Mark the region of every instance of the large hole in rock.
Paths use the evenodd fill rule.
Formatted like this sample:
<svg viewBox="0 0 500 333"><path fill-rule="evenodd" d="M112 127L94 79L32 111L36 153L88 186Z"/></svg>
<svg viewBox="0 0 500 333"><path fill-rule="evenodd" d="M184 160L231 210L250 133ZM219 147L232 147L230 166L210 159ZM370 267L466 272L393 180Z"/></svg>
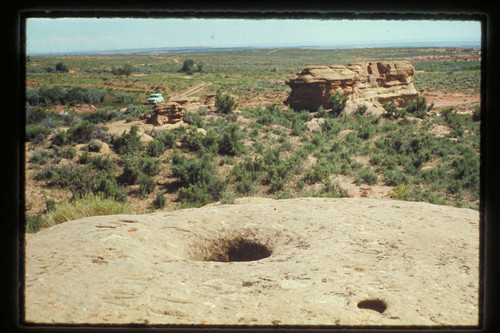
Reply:
<svg viewBox="0 0 500 333"><path fill-rule="evenodd" d="M240 238L236 238L232 239L219 239L213 242L207 247L205 252L195 259L205 261L230 262L257 261L268 257L272 254L272 250L269 246L250 239Z"/></svg>
<svg viewBox="0 0 500 333"><path fill-rule="evenodd" d="M271 255L272 251L264 245L250 241L242 239L240 239L230 245L227 252L227 256L228 262L254 261L266 258Z"/></svg>
<svg viewBox="0 0 500 333"><path fill-rule="evenodd" d="M359 302L357 306L361 309L368 309L382 313L387 309L387 305L384 301L377 299L367 299L369 300L364 300Z"/></svg>

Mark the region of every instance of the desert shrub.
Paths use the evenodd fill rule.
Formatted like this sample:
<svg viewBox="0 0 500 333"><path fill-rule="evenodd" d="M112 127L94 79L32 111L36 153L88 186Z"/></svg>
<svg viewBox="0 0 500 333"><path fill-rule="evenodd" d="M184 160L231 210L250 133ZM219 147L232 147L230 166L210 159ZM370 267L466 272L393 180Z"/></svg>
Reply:
<svg viewBox="0 0 500 333"><path fill-rule="evenodd" d="M148 156L153 157L159 157L166 149L166 148L162 141L159 140L155 138L155 139L149 142L147 148L146 152Z"/></svg>
<svg viewBox="0 0 500 333"><path fill-rule="evenodd" d="M308 184L313 184L320 181L328 179L329 176L332 170L331 169L331 165L328 160L324 159L319 159L316 163L313 168L310 169L305 172L303 177L303 181Z"/></svg>
<svg viewBox="0 0 500 333"><path fill-rule="evenodd" d="M385 185L392 186L396 186L402 184L406 184L409 180L407 176L399 171L400 170L388 170L386 169L383 174L384 181Z"/></svg>
<svg viewBox="0 0 500 333"><path fill-rule="evenodd" d="M328 114L326 110L323 106L320 106L317 110L316 117L319 118L325 118L329 115Z"/></svg>
<svg viewBox="0 0 500 333"><path fill-rule="evenodd" d="M164 208L164 207L166 203L166 199L165 195L161 192L157 192L155 198L152 203L152 207L156 209L159 209Z"/></svg>
<svg viewBox="0 0 500 333"><path fill-rule="evenodd" d="M48 162L50 158L54 156L54 152L44 149L39 149L32 153L32 154L29 159L29 162L35 164L44 164Z"/></svg>
<svg viewBox="0 0 500 333"><path fill-rule="evenodd" d="M129 104L133 102L137 97L137 95L132 93L133 94L126 94L122 91L119 91L116 97L118 102L121 103L127 103Z"/></svg>
<svg viewBox="0 0 500 333"><path fill-rule="evenodd" d="M171 171L173 177L177 178L179 186L178 197L181 202L183 207L198 207L206 204L210 202L219 200L225 186L224 182L219 179L216 174L216 168L212 161L213 157L209 154L205 154L199 158L188 159L177 152L173 152L172 157Z"/></svg>
<svg viewBox="0 0 500 333"><path fill-rule="evenodd" d="M123 113L123 117L126 121L130 122L131 121L142 119L151 114L152 114L152 109L150 108L146 108L134 105L135 104L129 104L126 109Z"/></svg>
<svg viewBox="0 0 500 333"><path fill-rule="evenodd" d="M128 133L124 132L121 136L116 139L112 141L113 147L116 153L120 155L137 154L142 150L143 146L141 142L137 133L139 126L133 125Z"/></svg>
<svg viewBox="0 0 500 333"><path fill-rule="evenodd" d="M359 126L357 132L358 137L364 140L366 140L372 137L376 134L377 130L376 126L369 122L362 122Z"/></svg>
<svg viewBox="0 0 500 333"><path fill-rule="evenodd" d="M46 219L44 225L42 226L47 227L68 221L74 220L85 217L105 215L127 214L131 214L131 208L125 204L110 198L106 198L101 195L97 195L92 193L87 193L68 202L64 202L56 205L55 209L47 213Z"/></svg>
<svg viewBox="0 0 500 333"><path fill-rule="evenodd" d="M347 197L348 193L348 191L342 188L339 184L335 183L332 183L330 179L328 177L323 184L324 185L321 189L313 193L313 196L316 197L337 198L342 197Z"/></svg>
<svg viewBox="0 0 500 333"><path fill-rule="evenodd" d="M48 115L43 109L29 105L30 104L26 103L26 125L28 125L39 124L42 120L46 119ZM28 95L26 98L29 99Z"/></svg>
<svg viewBox="0 0 500 333"><path fill-rule="evenodd" d="M67 131L63 130L58 130L52 137L51 142L53 146L62 146L66 145L70 143Z"/></svg>
<svg viewBox="0 0 500 333"><path fill-rule="evenodd" d="M127 194L125 189L118 184L115 178L114 178L109 174L101 173L98 178L94 190L91 192L101 195L105 198L111 198L117 201L122 202L126 202L127 198Z"/></svg>
<svg viewBox="0 0 500 333"><path fill-rule="evenodd" d="M356 110L355 113L357 115L358 115L362 116L366 114L368 108L367 106L363 104L364 105L358 105Z"/></svg>
<svg viewBox="0 0 500 333"><path fill-rule="evenodd" d="M92 131L94 130L95 126L95 125L85 120L83 121L82 121L78 124L70 127L67 131L67 136L68 140L72 143L86 143L90 141L91 139Z"/></svg>
<svg viewBox="0 0 500 333"><path fill-rule="evenodd" d="M42 229L45 223L45 220L42 214L43 213L38 213L34 215L28 214L25 215L25 232L28 233L35 233Z"/></svg>
<svg viewBox="0 0 500 333"><path fill-rule="evenodd" d="M183 117L183 121L191 125L195 128L203 128L204 126L204 121L202 117L198 114L193 112L186 112Z"/></svg>
<svg viewBox="0 0 500 333"><path fill-rule="evenodd" d="M321 130L330 137L337 135L341 130L342 129L342 125L335 119L331 118L325 118L324 122L321 125Z"/></svg>
<svg viewBox="0 0 500 333"><path fill-rule="evenodd" d="M371 156L369 162L372 165L377 165L381 164L382 161L384 157L384 155L380 153L378 153L376 154Z"/></svg>
<svg viewBox="0 0 500 333"><path fill-rule="evenodd" d="M50 130L44 126L35 125L31 125L26 127L25 133L26 133L25 137L27 142L31 142L37 144L41 143L49 136L50 132Z"/></svg>
<svg viewBox="0 0 500 333"><path fill-rule="evenodd" d="M96 140L92 139L91 139L87 146L88 151L93 152L99 152L102 146L102 143Z"/></svg>
<svg viewBox="0 0 500 333"><path fill-rule="evenodd" d="M327 107L332 109L332 113L331 111L332 116L337 117L339 116L341 112L345 109L347 101L348 101L348 96L344 95L341 91L337 91L334 93L330 92L327 104Z"/></svg>
<svg viewBox="0 0 500 333"><path fill-rule="evenodd" d="M467 148L462 155L454 159L452 163L452 167L454 168L453 177L458 182L454 185L459 188L464 188L476 192L479 190L479 178L480 174L479 159L476 153L471 149Z"/></svg>
<svg viewBox="0 0 500 333"><path fill-rule="evenodd" d="M386 115L395 119L397 118L401 118L406 116L406 111L403 107L402 109L398 108L396 104L392 102L388 103L384 103L384 108L386 112Z"/></svg>
<svg viewBox="0 0 500 333"><path fill-rule="evenodd" d="M64 104L66 104L72 106L76 104L82 103L84 101L85 89L81 87L72 87L66 91L66 93L64 96Z"/></svg>
<svg viewBox="0 0 500 333"><path fill-rule="evenodd" d="M115 169L115 162L108 156L94 155L96 156L92 156L88 157L88 159L87 163L88 163L96 170L107 173L108 174L113 174Z"/></svg>
<svg viewBox="0 0 500 333"><path fill-rule="evenodd" d="M145 175L151 177L155 176L160 170L159 160L154 159L148 156L147 157L133 156L127 156L126 158L122 159L123 169L122 173L117 177L119 184L125 184L132 185L138 183L140 176L145 183L146 181L142 175Z"/></svg>
<svg viewBox="0 0 500 333"><path fill-rule="evenodd" d="M389 196L393 199L398 200L409 200L410 196L410 194L408 191L408 190L404 184L400 184L388 192Z"/></svg>
<svg viewBox="0 0 500 333"><path fill-rule="evenodd" d="M251 158L247 156L243 161L239 163L234 166L231 172L230 177L234 184L236 191L241 194L249 194L255 192L255 183L264 168L263 160L259 158Z"/></svg>
<svg viewBox="0 0 500 333"><path fill-rule="evenodd" d="M230 96L226 94L223 95L220 89L216 92L216 96L215 105L217 107L218 111L224 114L227 114L233 111L236 107L236 103L234 99Z"/></svg>
<svg viewBox="0 0 500 333"><path fill-rule="evenodd" d="M76 149L72 147L62 148L56 146L55 148L54 146L54 150L57 156L63 158L68 159L72 159L75 155L76 157Z"/></svg>
<svg viewBox="0 0 500 333"><path fill-rule="evenodd" d="M244 148L243 142L241 140L242 135L241 135L238 124L232 123L227 125L221 138L217 141L218 151L220 154L231 155L239 155L243 152Z"/></svg>
<svg viewBox="0 0 500 333"><path fill-rule="evenodd" d="M425 96L421 97L418 93L417 96L415 100L409 100L405 108L405 111L411 114L413 114L417 117L424 118L426 115L428 111L429 113L434 106L434 103L428 106L427 103L426 98Z"/></svg>
<svg viewBox="0 0 500 333"><path fill-rule="evenodd" d="M157 140L164 145L165 148L171 148L175 146L176 142L182 140L182 139L185 135L185 128L182 127L182 130L178 129L176 129L168 131L161 131L156 134L155 139Z"/></svg>
<svg viewBox="0 0 500 333"><path fill-rule="evenodd" d="M292 156L286 160L282 158L280 149L274 149L268 148L268 150L264 153L263 158L264 171L263 184L269 185L269 192L272 193L283 191L292 174L300 167L297 156Z"/></svg>
<svg viewBox="0 0 500 333"><path fill-rule="evenodd" d="M86 120L91 123L94 124L104 123L108 122L111 118L111 114L105 109L98 109L97 111L85 113L80 116L82 120Z"/></svg>
<svg viewBox="0 0 500 333"><path fill-rule="evenodd" d="M137 182L139 185L139 191L140 195L144 196L153 192L156 186L156 182L154 178L144 173L140 173L137 178Z"/></svg>
<svg viewBox="0 0 500 333"><path fill-rule="evenodd" d="M355 181L358 185L363 181L370 185L374 185L376 184L378 180L378 176L372 171L368 169L364 169L362 170L361 170L355 180Z"/></svg>

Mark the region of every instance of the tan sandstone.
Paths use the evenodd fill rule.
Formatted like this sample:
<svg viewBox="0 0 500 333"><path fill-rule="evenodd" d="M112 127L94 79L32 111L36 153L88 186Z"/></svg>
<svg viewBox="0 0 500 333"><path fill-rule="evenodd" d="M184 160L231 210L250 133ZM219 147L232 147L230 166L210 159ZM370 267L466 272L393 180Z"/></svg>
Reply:
<svg viewBox="0 0 500 333"><path fill-rule="evenodd" d="M340 65L322 66L309 66L302 70L297 76L286 81L292 90L285 103L296 109L304 109L315 111L321 106L328 108L328 100L330 92L340 91L349 98L349 102L361 104L366 102L371 103L375 106L379 106L387 102L393 102L399 106L404 106L411 99L416 98L417 92L413 85L413 79L415 70L409 61L383 61L379 62L371 62L355 63L344 66Z"/></svg>
<svg viewBox="0 0 500 333"><path fill-rule="evenodd" d="M479 215L477 211L424 203L369 199L298 198L285 200L247 199L236 205L211 205L200 208L150 214L91 217L60 224L28 237L26 242L25 311L26 321L38 323L128 323L204 325L477 325L479 316L478 292L479 238Z"/></svg>

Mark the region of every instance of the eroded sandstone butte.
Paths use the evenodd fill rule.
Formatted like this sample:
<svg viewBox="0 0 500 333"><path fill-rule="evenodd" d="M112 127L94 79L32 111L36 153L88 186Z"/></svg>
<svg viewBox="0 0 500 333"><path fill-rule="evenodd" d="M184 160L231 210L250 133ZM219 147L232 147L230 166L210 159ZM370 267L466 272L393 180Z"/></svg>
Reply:
<svg viewBox="0 0 500 333"><path fill-rule="evenodd" d="M60 224L29 236L26 243L25 288L25 315L27 321L37 323L109 324L116 323L207 325L479 325L479 213L474 210L421 203L373 199L298 198L286 200L255 199L242 204L213 206L144 215L123 215L91 217Z"/></svg>
<svg viewBox="0 0 500 333"><path fill-rule="evenodd" d="M382 61L378 62L355 63L345 66L341 65L321 66L309 66L302 70L297 76L286 81L287 85L291 87L291 92L285 103L298 110L308 110L315 111L321 106L328 108L327 104L330 92L340 91L349 97L350 103L362 103L367 102L379 106L387 102L393 102L400 107L404 106L411 99L415 99L417 95L413 82L415 70L412 64L407 61Z"/></svg>

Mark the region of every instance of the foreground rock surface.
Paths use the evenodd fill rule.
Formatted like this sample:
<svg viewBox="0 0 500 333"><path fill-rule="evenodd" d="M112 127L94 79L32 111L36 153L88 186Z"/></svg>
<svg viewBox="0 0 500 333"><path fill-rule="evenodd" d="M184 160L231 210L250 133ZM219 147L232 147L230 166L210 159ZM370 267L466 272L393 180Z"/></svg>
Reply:
<svg viewBox="0 0 500 333"><path fill-rule="evenodd" d="M302 70L297 76L286 81L292 90L285 103L298 110L304 109L315 111L321 106L328 109L328 102L329 94L338 91L349 97L349 103L370 103L377 107L387 102L393 102L399 106L405 106L408 100L416 98L417 92L413 84L413 80L415 71L413 65L407 61L382 61L380 62L369 62L355 63L345 66L341 65L321 66L309 66Z"/></svg>
<svg viewBox="0 0 500 333"><path fill-rule="evenodd" d="M214 206L145 215L121 215L86 218L57 225L28 237L26 243L25 315L27 321L39 323L125 323L219 325L478 325L478 307L479 215L477 211L422 203L385 200L345 198L341 199L299 198L286 200L253 200L243 204Z"/></svg>

